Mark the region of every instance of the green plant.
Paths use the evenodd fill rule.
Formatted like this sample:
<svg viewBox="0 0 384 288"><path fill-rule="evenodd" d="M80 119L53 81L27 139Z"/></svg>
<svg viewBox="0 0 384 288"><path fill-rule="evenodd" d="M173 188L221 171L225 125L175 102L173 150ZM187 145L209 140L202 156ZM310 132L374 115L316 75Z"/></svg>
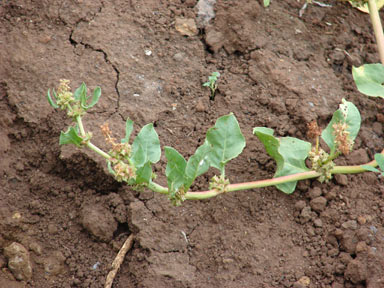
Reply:
<svg viewBox="0 0 384 288"><path fill-rule="evenodd" d="M48 101L54 107L67 111L68 117L72 119L73 123L66 132L61 132L59 145L73 144L79 147L87 147L106 159L110 173L115 177L117 181L124 182L136 189L148 188L152 191L167 195L174 205L180 205L184 200L203 199L214 197L222 193L269 186L273 185L285 193L292 193L295 189L297 181L305 179L317 178L321 181L328 181L333 174L346 173L358 173L375 169L377 162L373 161L362 166L335 166L333 160L341 154L348 154L351 150L360 127L361 118L358 110L353 103L344 100L326 128L322 132L315 122L309 125L308 137L315 139L315 146L308 142L291 137L274 137L274 130L264 127L255 127L253 132L265 146L267 152L276 162L277 168L274 178L244 183L230 184L225 172L226 164L240 154L245 146L245 141L236 118L232 113L218 118L214 126L208 130L203 144L197 148L194 154L187 160L174 148L166 146L164 149L167 162L166 168L167 188L155 183L156 176L153 172L152 165L160 161L161 149L159 138L152 124L144 125L133 141L129 141L135 125L132 120L126 119L125 136L120 142L114 138L107 124L100 126L106 141L112 148L106 153L91 142L92 133L85 131L82 120L87 110L96 104L100 96L100 88L95 88L92 99L88 105L87 87L84 83L72 94L67 81L62 79L57 91L52 90L53 98L48 90ZM190 189L195 179L206 172L211 166L220 172L210 180L209 191L191 192ZM323 150L319 145L320 136L329 147L329 153ZM305 161L308 157L312 164L310 168L306 167Z"/></svg>
<svg viewBox="0 0 384 288"><path fill-rule="evenodd" d="M217 83L218 77L220 77L220 73L218 72L212 72L211 76L208 77L208 81L204 83L203 84L204 87L209 87L211 92L210 99L210 100L214 100L215 96L215 93L218 86Z"/></svg>

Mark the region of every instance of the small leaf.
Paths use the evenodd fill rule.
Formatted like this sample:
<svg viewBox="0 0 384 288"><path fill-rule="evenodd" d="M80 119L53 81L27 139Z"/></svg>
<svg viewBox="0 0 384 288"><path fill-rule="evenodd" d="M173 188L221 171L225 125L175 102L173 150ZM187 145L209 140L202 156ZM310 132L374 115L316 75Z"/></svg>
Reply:
<svg viewBox="0 0 384 288"><path fill-rule="evenodd" d="M384 66L379 63L375 64L366 64L359 67L352 67L352 72L355 83L359 91L367 96L378 97L384 98L384 86L382 85L384 82Z"/></svg>
<svg viewBox="0 0 384 288"><path fill-rule="evenodd" d="M379 153L375 154L375 159L379 166L382 171L384 171L384 155Z"/></svg>
<svg viewBox="0 0 384 288"><path fill-rule="evenodd" d="M224 168L228 161L236 157L241 153L245 146L245 139L241 132L239 125L234 115L231 112L231 114L220 117L216 122L215 126L209 129L206 136L206 140L212 148L212 150L209 154L210 165L220 170L223 175L224 171Z"/></svg>
<svg viewBox="0 0 384 288"><path fill-rule="evenodd" d="M87 110L88 109L94 106L98 102L101 95L101 89L100 87L96 87L93 93L93 96L90 104L88 105L87 106L86 101L91 97L86 97L86 100L84 104L81 104L83 108Z"/></svg>
<svg viewBox="0 0 384 288"><path fill-rule="evenodd" d="M51 97L50 92L50 91L48 88L47 99L48 101L51 106L56 109L60 107L55 103ZM56 101L56 94L54 90L52 91L53 93L53 95Z"/></svg>
<svg viewBox="0 0 384 288"><path fill-rule="evenodd" d="M190 187L195 179L197 177L208 171L210 164L208 157L208 155L211 151L211 148L207 142L206 142L198 148L194 154L189 159L186 166L185 171L185 190L187 191Z"/></svg>
<svg viewBox="0 0 384 288"><path fill-rule="evenodd" d="M268 7L270 4L270 0L265 0L263 1L264 7Z"/></svg>
<svg viewBox="0 0 384 288"><path fill-rule="evenodd" d="M178 152L174 148L166 146L164 148L165 152L165 156L167 159L166 174L168 186L169 190L171 194L177 191L180 187L184 185L185 170L187 163L183 156Z"/></svg>
<svg viewBox="0 0 384 288"><path fill-rule="evenodd" d="M204 85L202 86L206 87L210 86L210 83L208 82L206 82L202 84Z"/></svg>
<svg viewBox="0 0 384 288"><path fill-rule="evenodd" d="M347 130L350 134L349 133L349 138L354 141L360 129L361 119L360 113L357 108L354 104L343 99L343 103L339 109L334 113L332 118L326 129L323 130L321 137L326 143L331 150L331 153L334 153L335 149L337 148L335 144L335 138L333 125L337 123L344 122L348 125ZM344 115L344 114L346 114L346 119Z"/></svg>
<svg viewBox="0 0 384 288"><path fill-rule="evenodd" d="M148 162L146 164L138 169L137 168L136 175L136 184L148 183L151 181L152 173L152 169L151 164L152 163Z"/></svg>
<svg viewBox="0 0 384 288"><path fill-rule="evenodd" d="M219 78L220 74L219 72L212 72L212 74L211 75L215 77L216 80L218 76Z"/></svg>
<svg viewBox="0 0 384 288"><path fill-rule="evenodd" d="M369 171L378 173L379 172L381 171L376 168L372 166L368 165L362 165L359 167L361 167L366 170Z"/></svg>
<svg viewBox="0 0 384 288"><path fill-rule="evenodd" d="M85 83L83 82L80 87L79 87L75 90L74 95L75 100L80 101L83 106L83 104L85 105L86 100L86 96L87 88Z"/></svg>
<svg viewBox="0 0 384 288"><path fill-rule="evenodd" d="M134 122L130 119L128 118L126 121L126 128L125 139L124 137L121 141L121 143L129 143L130 136L133 130L133 126Z"/></svg>
<svg viewBox="0 0 384 288"><path fill-rule="evenodd" d="M132 159L136 167L139 168L145 165L148 161L152 163L156 163L160 160L161 152L160 142L157 134L153 127L153 123L151 123L144 126L134 140L132 146Z"/></svg>
<svg viewBox="0 0 384 288"><path fill-rule="evenodd" d="M284 176L309 171L305 164L305 161L311 148L311 143L291 137L286 137L278 138L273 136L274 131L271 129L263 127L257 127L252 131L259 139L263 143L268 154L276 161L277 169L274 177ZM290 182L276 185L278 189L288 194L292 193L295 189L297 181Z"/></svg>
<svg viewBox="0 0 384 288"><path fill-rule="evenodd" d="M79 147L80 147L83 140L78 134L77 128L70 126L66 132L61 131L59 142L60 145L69 144L73 144Z"/></svg>

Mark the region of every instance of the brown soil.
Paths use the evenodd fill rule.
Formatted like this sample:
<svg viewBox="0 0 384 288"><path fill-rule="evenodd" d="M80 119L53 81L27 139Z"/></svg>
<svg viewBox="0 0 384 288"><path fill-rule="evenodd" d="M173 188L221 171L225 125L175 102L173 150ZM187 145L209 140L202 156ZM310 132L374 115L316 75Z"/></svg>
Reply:
<svg viewBox="0 0 384 288"><path fill-rule="evenodd" d="M45 97L47 89L57 86L59 79L68 78L75 89L83 80L91 88L102 86L103 95L99 105L85 119L85 126L93 131L95 143L105 148L98 126L107 121L115 133L124 132L124 119L131 117L138 127L154 121L162 145L172 145L187 158L204 139L206 131L220 115L234 112L247 139L247 147L239 158L230 162L227 173L232 183L268 178L274 174L275 165L251 131L254 126L265 126L275 129L277 135L305 139L306 123L316 118L324 128L343 97L353 102L361 111L363 122L354 151L349 157L338 160L338 164L357 164L366 162L383 147L383 101L365 98L356 91L351 76L351 65L378 62L369 16L332 0L333 9L310 4L302 17L297 16L304 0L273 1L267 10L254 0L218 0L215 6L215 18L205 25L199 17L197 35L183 36L175 28L176 18L198 19L197 0L32 1L16 0L0 2L0 110L0 249L17 241L29 251L33 268L31 281L16 281L8 266L4 253L0 254L0 287L102 287L114 257L128 235L134 233L134 246L128 253L112 287L384 287L384 222L383 180L371 173L338 177L327 184L310 181L301 182L293 195L286 195L273 188L227 193L211 200L186 202L180 207L172 207L166 197L149 192L138 193L114 181L106 170L104 161L88 151L58 145L59 132L69 123L63 112L56 112L48 104ZM219 89L214 101L209 101L209 91L201 85L212 71L220 71ZM159 183L165 185L164 171L166 162L163 156L156 168ZM192 189L206 189L213 170L199 179Z"/></svg>

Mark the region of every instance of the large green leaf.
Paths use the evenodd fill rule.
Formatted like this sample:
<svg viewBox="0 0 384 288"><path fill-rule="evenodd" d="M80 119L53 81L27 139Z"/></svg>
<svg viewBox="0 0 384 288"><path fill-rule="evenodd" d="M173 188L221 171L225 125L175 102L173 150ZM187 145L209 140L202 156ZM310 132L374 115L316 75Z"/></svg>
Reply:
<svg viewBox="0 0 384 288"><path fill-rule="evenodd" d="M151 181L152 175L152 170L151 163L148 161L145 165L141 167L136 170L136 184L148 183Z"/></svg>
<svg viewBox="0 0 384 288"><path fill-rule="evenodd" d="M290 137L286 137L278 138L273 136L274 131L271 129L263 127L257 127L252 131L259 139L263 143L268 154L276 161L277 169L274 177L278 177L309 171L309 170L305 165L305 161L311 148L311 143ZM292 193L295 189L297 181L290 182L276 185L278 189L288 194Z"/></svg>
<svg viewBox="0 0 384 288"><path fill-rule="evenodd" d="M336 148L335 142L335 138L333 125L342 122L347 124L347 130L350 134L349 133L349 137L353 142L356 137L360 129L361 119L360 113L355 105L351 102L347 101L343 99L339 109L334 113L332 118L326 129L323 130L321 137L324 140L331 150L331 153L334 153Z"/></svg>
<svg viewBox="0 0 384 288"><path fill-rule="evenodd" d="M60 137L59 140L59 144L62 145L69 144L73 144L79 147L80 147L83 140L84 139L79 136L77 127L70 126L66 132L61 131Z"/></svg>
<svg viewBox="0 0 384 288"><path fill-rule="evenodd" d="M185 172L185 189L188 190L192 184L196 177L197 177L208 171L210 164L208 157L208 155L211 151L211 148L207 142L202 145L196 150L195 154L190 157L186 165Z"/></svg>
<svg viewBox="0 0 384 288"><path fill-rule="evenodd" d="M185 170L187 163L183 156L178 152L174 148L166 146L164 148L165 152L165 156L167 159L166 174L168 186L169 190L171 194L177 191L180 187L184 185L185 181Z"/></svg>
<svg viewBox="0 0 384 288"><path fill-rule="evenodd" d="M153 127L153 123L151 123L144 126L134 140L132 146L132 159L136 167L139 168L143 166L148 162L155 163L160 160L161 152L160 142L157 134Z"/></svg>
<svg viewBox="0 0 384 288"><path fill-rule="evenodd" d="M375 64L366 64L359 67L352 67L352 72L355 83L359 91L364 94L368 96L379 97L384 98L384 86L382 85L384 82L384 66L379 63Z"/></svg>
<svg viewBox="0 0 384 288"><path fill-rule="evenodd" d="M133 130L133 126L134 122L130 119L128 118L126 121L126 127L125 138L124 138L120 141L123 143L129 143L129 139Z"/></svg>
<svg viewBox="0 0 384 288"><path fill-rule="evenodd" d="M227 162L232 159L236 157L241 153L245 146L245 139L241 132L239 125L234 115L231 112L231 114L220 117L216 122L215 126L211 128L207 131L206 140L212 148L212 150L208 155L210 161L210 165L220 170L223 175L224 171L224 168Z"/></svg>

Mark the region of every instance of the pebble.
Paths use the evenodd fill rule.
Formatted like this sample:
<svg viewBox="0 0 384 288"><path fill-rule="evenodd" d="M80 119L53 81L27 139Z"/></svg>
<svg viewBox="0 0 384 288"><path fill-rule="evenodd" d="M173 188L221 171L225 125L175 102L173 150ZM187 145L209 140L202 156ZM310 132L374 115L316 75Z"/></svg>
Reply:
<svg viewBox="0 0 384 288"><path fill-rule="evenodd" d="M32 266L29 253L25 247L18 243L14 242L8 246L4 250L4 254L8 261L8 267L16 279L22 281L26 281L31 279L32 275Z"/></svg>
<svg viewBox="0 0 384 288"><path fill-rule="evenodd" d="M367 221L367 220L364 216L360 216L357 218L357 222L361 225L364 225Z"/></svg>
<svg viewBox="0 0 384 288"><path fill-rule="evenodd" d="M195 36L198 34L198 30L194 19L190 18L186 19L187 18L181 18L179 17L175 19L175 28L177 31L183 35L188 36Z"/></svg>
<svg viewBox="0 0 384 288"><path fill-rule="evenodd" d="M368 247L365 241L361 241L357 243L356 248L356 253L366 252L368 248Z"/></svg>
<svg viewBox="0 0 384 288"><path fill-rule="evenodd" d="M207 111L206 105L204 103L203 99L199 98L195 107L196 111L199 112L203 112Z"/></svg>
<svg viewBox="0 0 384 288"><path fill-rule="evenodd" d="M336 181L339 185L346 186L348 183L348 179L346 175L342 174L336 174L334 177Z"/></svg>
<svg viewBox="0 0 384 288"><path fill-rule="evenodd" d="M310 201L310 205L313 210L317 212L321 212L324 211L325 208L327 203L327 199L321 196L316 198L315 198Z"/></svg>
<svg viewBox="0 0 384 288"><path fill-rule="evenodd" d="M318 218L314 220L314 223L315 227L322 227L323 225L322 220Z"/></svg>
<svg viewBox="0 0 384 288"><path fill-rule="evenodd" d="M30 250L34 252L37 255L41 255L42 253L42 249L40 245L37 242L33 242L29 244L29 246Z"/></svg>
<svg viewBox="0 0 384 288"><path fill-rule="evenodd" d="M350 220L348 221L347 221L342 224L342 228L346 229L355 230L358 228L358 225L356 220Z"/></svg>
<svg viewBox="0 0 384 288"><path fill-rule="evenodd" d="M62 252L56 250L53 254L44 260L44 270L47 275L49 275L53 276L61 274L65 272L65 264L64 264L66 259Z"/></svg>
<svg viewBox="0 0 384 288"><path fill-rule="evenodd" d="M301 212L301 216L305 222L309 221L311 217L311 208L307 206L303 208Z"/></svg>

